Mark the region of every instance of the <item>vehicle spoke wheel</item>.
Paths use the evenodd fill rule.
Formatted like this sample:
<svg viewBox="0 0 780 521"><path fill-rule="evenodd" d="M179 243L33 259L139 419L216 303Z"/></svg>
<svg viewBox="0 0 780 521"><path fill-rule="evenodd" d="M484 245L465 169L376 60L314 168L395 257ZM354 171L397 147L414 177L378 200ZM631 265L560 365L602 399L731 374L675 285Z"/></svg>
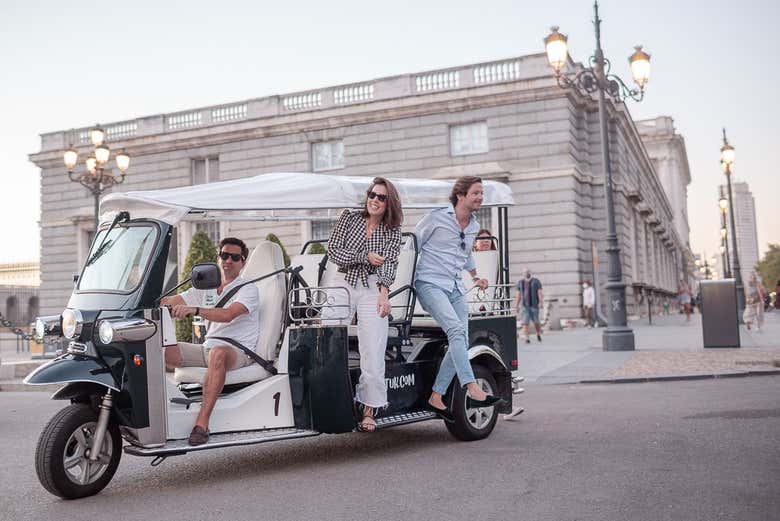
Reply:
<svg viewBox="0 0 780 521"><path fill-rule="evenodd" d="M86 485L94 482L104 474L111 460L112 450L111 433L107 431L103 441L101 449L97 459L93 462L89 457L92 450L94 432L96 425L94 421L82 425L75 430L66 443L63 458L63 464L68 478L75 483L81 485Z"/></svg>
<svg viewBox="0 0 780 521"><path fill-rule="evenodd" d="M488 407L466 408L466 417L469 423L476 429L480 430L486 427L495 414L494 407ZM495 392L489 382L482 378L477 378L476 382L485 393L491 395ZM466 407L465 402L463 407Z"/></svg>
<svg viewBox="0 0 780 521"><path fill-rule="evenodd" d="M449 431L457 438L463 441L473 441L486 438L492 431L495 426L498 416L498 412L495 407L483 407L467 408L467 391L456 381L453 387L451 403L452 410L455 418L455 422L446 424ZM476 382L487 394L494 394L498 388L491 371L482 365L474 364L473 369Z"/></svg>
<svg viewBox="0 0 780 521"><path fill-rule="evenodd" d="M79 498L96 494L108 484L117 469L121 456L122 441L118 427L110 422L100 447L98 457L94 461L89 458L91 451L95 450L93 441L97 422L97 414L88 404L73 404L58 412L45 427L39 439L36 454L36 471L41 484L51 493L67 499Z"/></svg>

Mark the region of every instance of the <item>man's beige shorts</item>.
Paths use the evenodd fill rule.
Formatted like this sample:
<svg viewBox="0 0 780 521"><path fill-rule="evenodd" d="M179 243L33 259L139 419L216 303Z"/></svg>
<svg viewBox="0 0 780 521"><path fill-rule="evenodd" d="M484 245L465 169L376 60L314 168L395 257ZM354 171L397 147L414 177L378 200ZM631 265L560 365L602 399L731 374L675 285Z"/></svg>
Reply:
<svg viewBox="0 0 780 521"><path fill-rule="evenodd" d="M183 367L208 367L208 356L209 352L213 347L208 348L201 344L197 344L182 342L178 343L181 354ZM247 366L254 361L240 349L228 344L224 344L224 346L230 348L236 355L232 364L227 370L235 370Z"/></svg>

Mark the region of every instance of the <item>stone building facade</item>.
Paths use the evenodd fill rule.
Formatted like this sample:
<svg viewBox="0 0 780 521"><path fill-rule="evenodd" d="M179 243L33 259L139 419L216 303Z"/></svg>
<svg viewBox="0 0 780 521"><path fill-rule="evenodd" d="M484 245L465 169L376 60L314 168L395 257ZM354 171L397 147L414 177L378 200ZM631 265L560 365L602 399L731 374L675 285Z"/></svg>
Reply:
<svg viewBox="0 0 780 521"><path fill-rule="evenodd" d="M743 283L747 283L751 274L755 271L755 267L760 258L754 197L747 182L732 180L733 209L735 221L738 252ZM729 236L730 260L732 266L734 266L732 240ZM718 193L728 194L728 189L726 185L720 185ZM731 234L730 220L727 227Z"/></svg>
<svg viewBox="0 0 780 521"><path fill-rule="evenodd" d="M40 282L39 264L35 262L21 262L17 263L0 264L0 314L16 326L28 325L39 313L39 302L38 289Z"/></svg>
<svg viewBox="0 0 780 521"><path fill-rule="evenodd" d="M517 204L509 212L511 277L517 280L523 267L530 267L543 282L546 296L557 298L562 317L580 317L580 282L593 277L594 254L601 259L597 271L602 287L606 280L604 195L596 98L558 88L542 53L501 61L378 79L354 84L275 96L114 123L106 126L111 149L125 148L133 158L125 183L114 190L156 189L239 178L268 172L291 171L367 176L453 178L470 173L510 184ZM686 239L675 224L676 214L639 131L623 104L608 104L618 232L629 303L636 309L645 291L672 292L689 250ZM72 141L84 156L90 150L86 129L43 134L41 150L30 157L41 169L42 311L59 312L72 289L72 276L85 256L91 231L92 204L85 190L68 181L61 153ZM327 236L329 224L279 223L268 225L222 221L206 229L213 236L237 235L253 243L273 230L290 251L296 251L307 238ZM179 259L184 257L193 229L182 228L178 234ZM478 216L485 226L496 228L496 217L486 210ZM420 215L407 215L406 228L412 229ZM570 62L570 72L580 66Z"/></svg>

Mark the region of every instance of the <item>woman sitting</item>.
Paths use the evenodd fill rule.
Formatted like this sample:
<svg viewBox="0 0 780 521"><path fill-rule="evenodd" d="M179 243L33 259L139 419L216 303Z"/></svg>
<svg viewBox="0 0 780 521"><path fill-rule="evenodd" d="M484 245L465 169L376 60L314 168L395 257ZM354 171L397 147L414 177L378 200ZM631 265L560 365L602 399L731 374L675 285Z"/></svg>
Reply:
<svg viewBox="0 0 780 521"><path fill-rule="evenodd" d="M323 309L323 324L336 324L349 325L357 312L361 375L356 390L356 401L362 405L363 415L357 429L364 432L372 432L376 429L375 410L387 406L387 395L385 379L385 354L388 332L388 319L391 309L388 299L389 288L394 283L401 242L401 225L403 218L400 199L394 186L386 179L377 176L372 182L367 191L363 210L344 210L331 234L328 244L328 259L338 266L338 273L328 272L323 282L323 286L345 286L349 295L349 308L344 319L344 307L347 303L347 294L342 291L331 291L331 305Z"/></svg>

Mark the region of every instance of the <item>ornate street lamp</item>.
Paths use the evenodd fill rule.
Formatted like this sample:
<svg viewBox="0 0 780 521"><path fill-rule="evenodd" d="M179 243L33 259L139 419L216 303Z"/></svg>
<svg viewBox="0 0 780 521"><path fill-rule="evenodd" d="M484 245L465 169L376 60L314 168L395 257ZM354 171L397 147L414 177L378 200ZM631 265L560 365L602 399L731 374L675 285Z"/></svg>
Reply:
<svg viewBox="0 0 780 521"><path fill-rule="evenodd" d="M99 202L101 194L109 188L124 181L130 162L130 157L124 150L115 155L115 163L120 172L118 177L113 174L110 169L106 172L106 166L110 159L110 148L104 143L106 132L97 124L88 134L94 149L84 162L86 171L75 175L74 170L78 163L78 152L71 143L63 155L64 163L68 171L69 180L80 184L89 190L94 198L94 213L95 233L97 233L99 222Z"/></svg>
<svg viewBox="0 0 780 521"><path fill-rule="evenodd" d="M721 244L720 249L722 256L724 274L724 278L732 278L730 260L728 245L728 233L726 219L726 214L728 211L728 201L720 188L719 206L721 218Z"/></svg>
<svg viewBox="0 0 780 521"><path fill-rule="evenodd" d="M737 303L738 307L738 319L741 324L743 322L742 318L745 307L745 297L739 259L736 232L734 213L734 204L732 192L731 175L735 158L735 148L728 143L725 127L723 130L723 144L721 148L721 167L727 179L728 201L727 208L731 207L729 214L731 229L731 236L733 252L733 266L732 273L735 279Z"/></svg>
<svg viewBox="0 0 780 521"><path fill-rule="evenodd" d="M645 87L649 79L650 67L650 55L643 51L641 47L636 47L634 53L628 58L632 75L637 87L631 89L616 75L610 74L611 64L604 57L600 41L600 28L601 20L598 14L598 2L594 2L594 19L596 46L594 54L589 61L591 67L585 67L571 77L563 71L568 58L567 36L559 32L558 27L553 27L550 34L544 40L548 61L559 86L568 89L575 89L586 95L597 93L600 124L601 145L607 216L607 233L608 281L605 287L608 295L607 316L607 327L603 333L603 349L608 351L632 350L636 347L633 330L627 324L625 285L623 281L619 246L616 232L612 176L609 149L608 115L606 109L606 95L610 96L614 102L623 102L629 98L639 102L643 99Z"/></svg>

